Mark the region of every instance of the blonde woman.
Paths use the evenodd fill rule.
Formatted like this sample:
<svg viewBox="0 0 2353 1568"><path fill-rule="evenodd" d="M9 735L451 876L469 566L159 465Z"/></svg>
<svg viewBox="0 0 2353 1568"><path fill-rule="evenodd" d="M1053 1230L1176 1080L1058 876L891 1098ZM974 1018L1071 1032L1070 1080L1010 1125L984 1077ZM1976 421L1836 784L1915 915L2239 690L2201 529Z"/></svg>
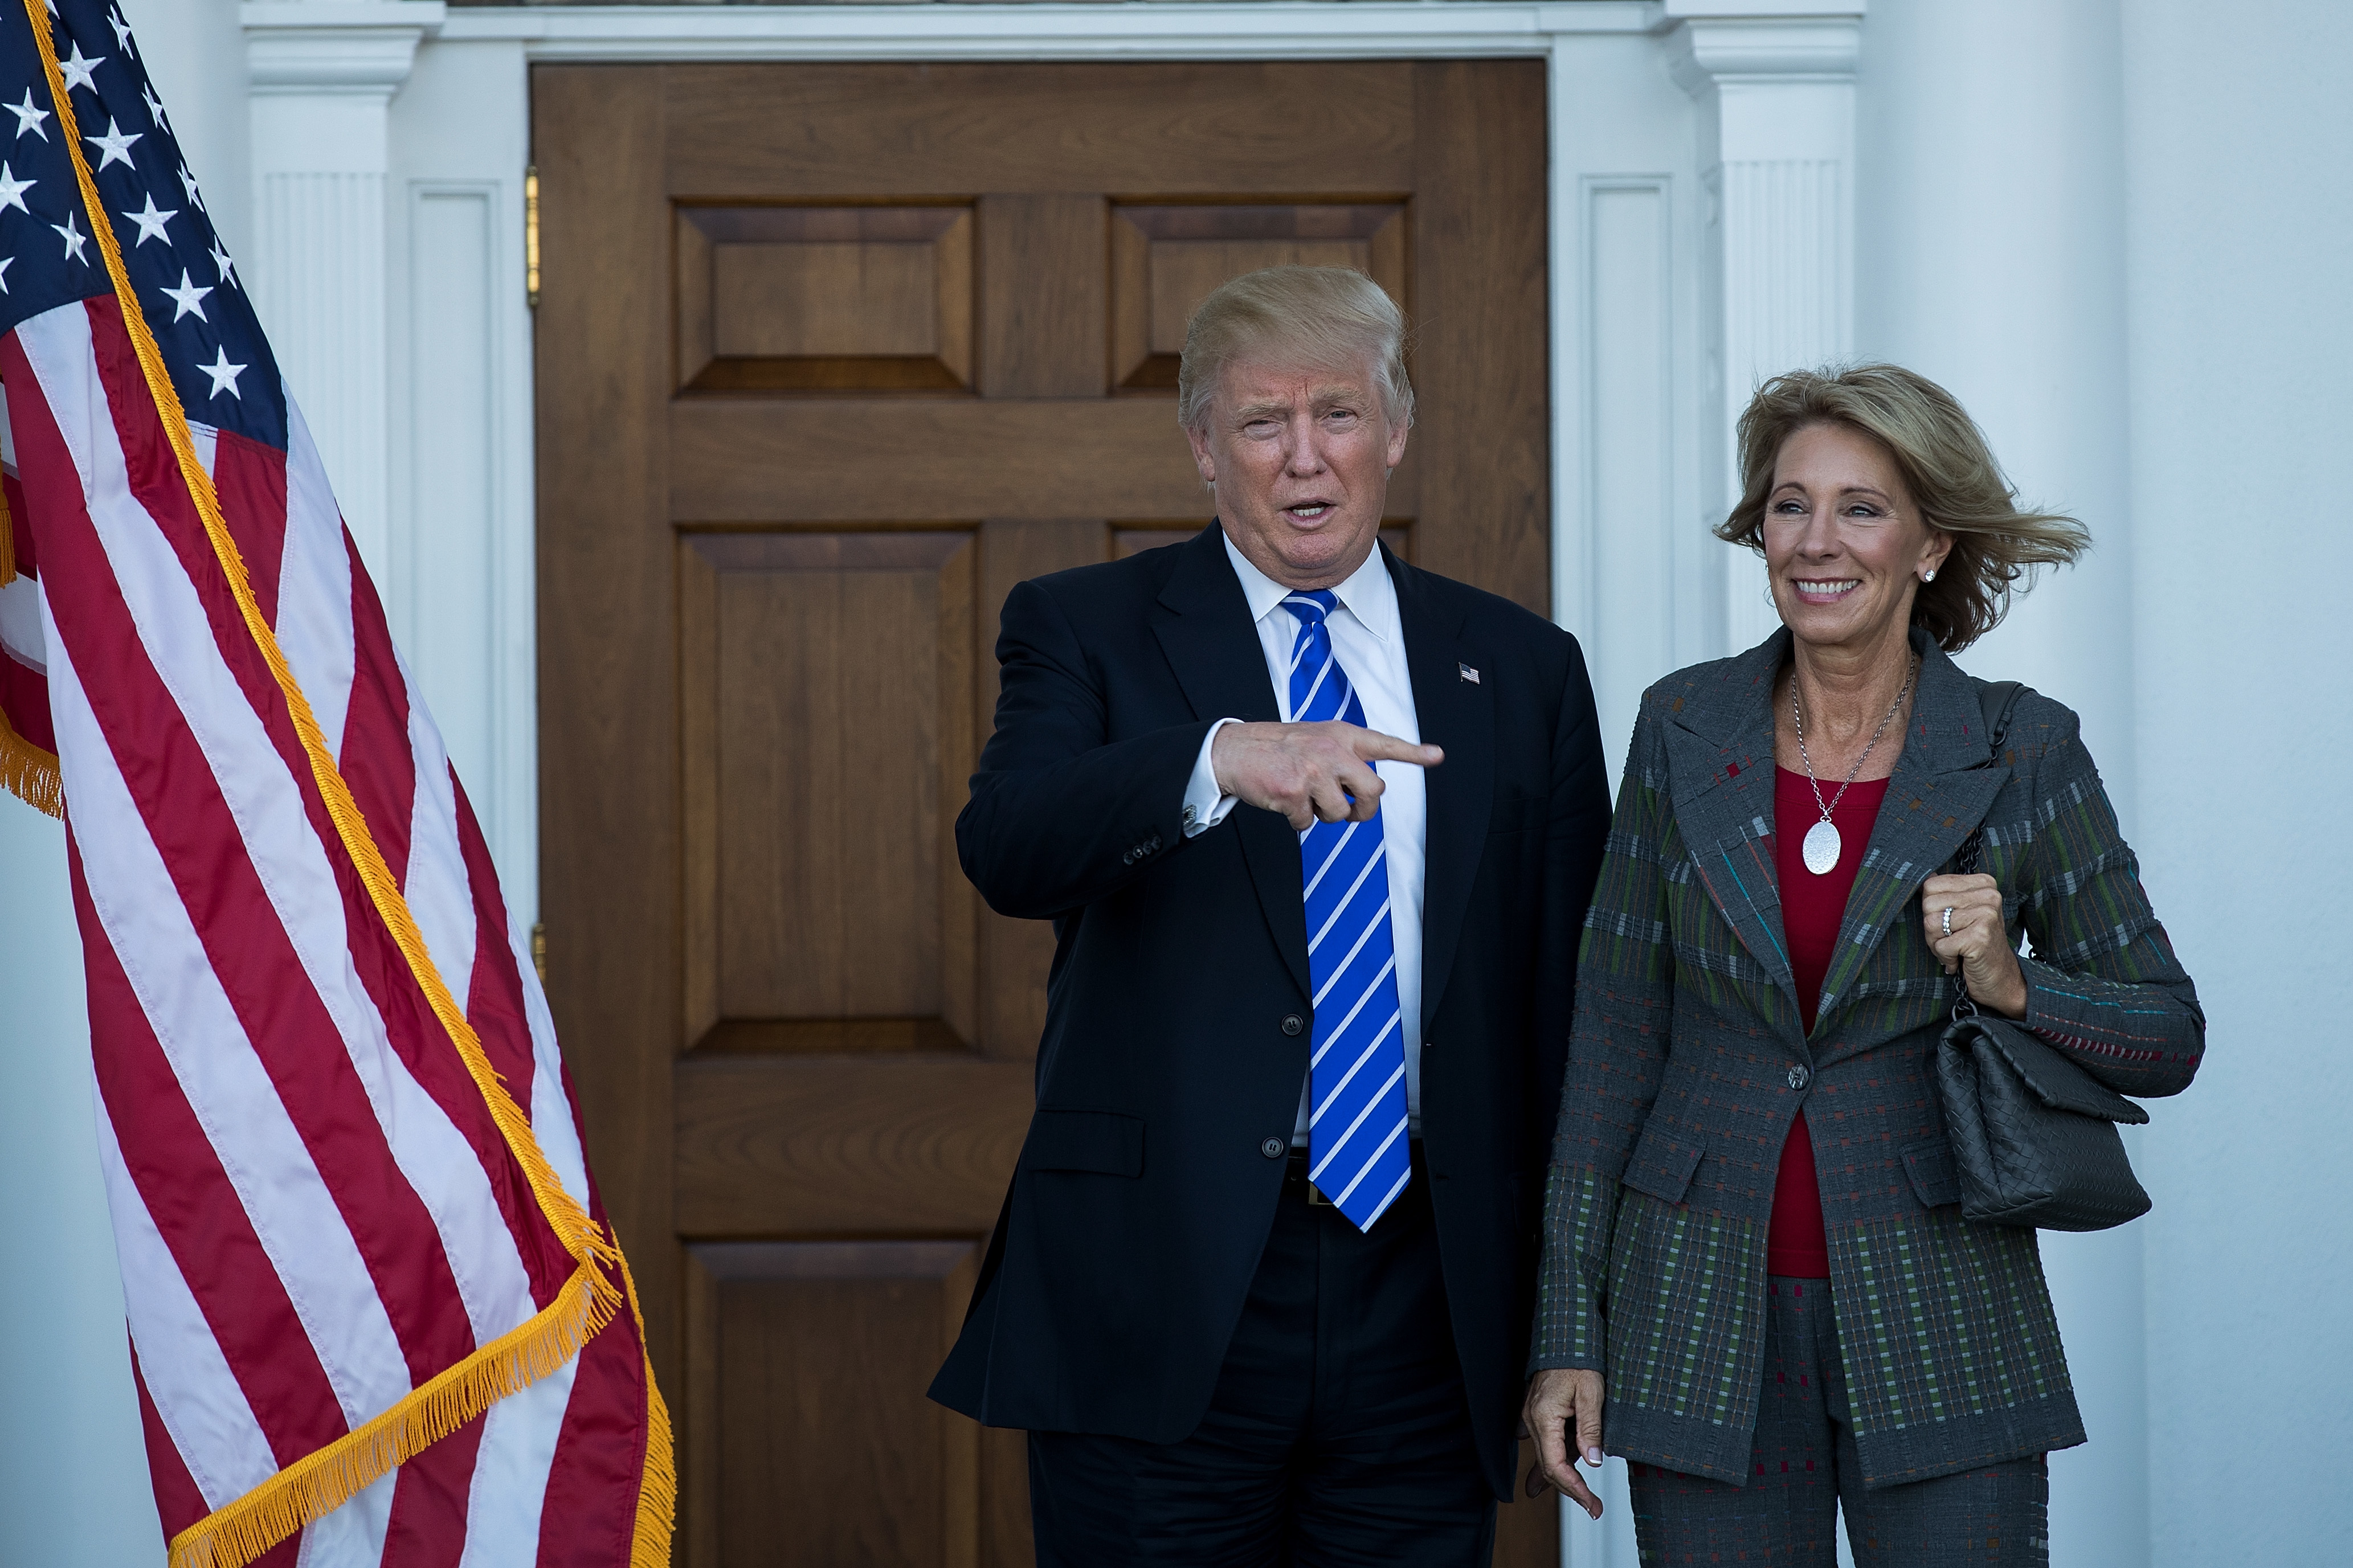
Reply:
<svg viewBox="0 0 2353 1568"><path fill-rule="evenodd" d="M1989 751L1978 687L1951 658L1998 622L2027 569L2073 561L2088 541L2073 519L2019 510L1978 428L1945 390L1897 366L1785 375L1762 387L1739 424L1744 496L1718 534L1762 552L1784 628L1754 650L1672 675L1645 694L1582 947L1571 1055L1549 1179L1528 1418L1543 1476L1599 1516L1572 1458L1628 1458L1642 1561L1832 1564L1841 1501L1859 1564L2046 1562L2047 1451L2085 1441L2032 1231L1965 1221L1933 1078L1934 1050L1960 984L1981 1008L2021 1022L2117 1091L2148 1097L2186 1088L2203 1051L2203 1014L2147 901L2072 710L2030 689L2018 699L1999 755ZM1982 830L1982 875L1940 873L1972 830Z"/></svg>

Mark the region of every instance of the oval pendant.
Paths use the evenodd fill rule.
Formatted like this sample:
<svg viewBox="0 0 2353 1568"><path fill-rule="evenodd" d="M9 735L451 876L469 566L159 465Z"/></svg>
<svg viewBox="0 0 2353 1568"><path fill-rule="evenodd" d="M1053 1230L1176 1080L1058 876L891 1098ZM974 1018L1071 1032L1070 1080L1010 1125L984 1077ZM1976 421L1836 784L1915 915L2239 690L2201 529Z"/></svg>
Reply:
<svg viewBox="0 0 2353 1568"><path fill-rule="evenodd" d="M1829 875L1840 862L1842 847L1841 835L1832 821L1825 819L1816 823L1805 836L1801 848L1803 861L1808 870L1816 875Z"/></svg>

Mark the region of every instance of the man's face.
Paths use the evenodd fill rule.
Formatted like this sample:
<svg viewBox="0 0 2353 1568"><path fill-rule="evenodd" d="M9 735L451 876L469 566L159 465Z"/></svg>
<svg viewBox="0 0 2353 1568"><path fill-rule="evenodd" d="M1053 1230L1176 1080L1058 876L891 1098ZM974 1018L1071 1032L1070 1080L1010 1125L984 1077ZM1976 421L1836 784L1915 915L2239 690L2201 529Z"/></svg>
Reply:
<svg viewBox="0 0 2353 1568"><path fill-rule="evenodd" d="M1342 371L1245 359L1227 365L1200 429L1187 431L1198 468L1215 493L1223 531L1245 557L1279 584L1296 589L1329 588L1345 580L1364 563L1377 542L1389 472L1404 454L1409 428L1389 424L1370 363Z"/></svg>

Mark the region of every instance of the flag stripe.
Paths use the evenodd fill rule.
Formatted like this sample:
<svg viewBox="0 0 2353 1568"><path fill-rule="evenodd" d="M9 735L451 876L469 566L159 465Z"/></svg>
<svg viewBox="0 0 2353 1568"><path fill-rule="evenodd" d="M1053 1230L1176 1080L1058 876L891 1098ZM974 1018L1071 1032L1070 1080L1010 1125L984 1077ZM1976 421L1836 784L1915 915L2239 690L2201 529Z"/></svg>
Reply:
<svg viewBox="0 0 2353 1568"><path fill-rule="evenodd" d="M129 1345L129 1357L140 1414L152 1486L156 1497L164 1533L167 1539L201 1519L209 1510L186 1465L157 1412L140 1363L136 1342Z"/></svg>
<svg viewBox="0 0 2353 1568"><path fill-rule="evenodd" d="M213 432L214 453L205 466L213 478L223 514L245 563L264 617L274 626L278 618L288 520L285 453L235 432Z"/></svg>
<svg viewBox="0 0 2353 1568"><path fill-rule="evenodd" d="M636 1507L615 1507L643 1471L646 1434L643 1355L634 1322L623 1315L585 1346L577 1359L578 1372L550 1468L536 1559L537 1568L573 1568L583 1563L628 1563Z"/></svg>
<svg viewBox="0 0 2353 1568"><path fill-rule="evenodd" d="M280 570L280 612L274 623L281 651L312 710L329 753L340 757L357 655L353 626L353 578L354 555L306 425L290 400L290 445L286 456L287 511L286 542Z"/></svg>
<svg viewBox="0 0 2353 1568"><path fill-rule="evenodd" d="M189 831L198 784L212 784L201 755L187 755L185 727L130 694L134 678L159 679L118 600L111 625L100 616L97 589L116 586L108 561L95 551L88 520L58 505L47 510L53 578L81 589L66 602L74 629L70 638L51 625L51 709L66 748L60 754L95 912L116 952L137 955L124 968L186 1099L214 1142L320 1353L346 1419L380 1407L387 1385L405 1392L407 1372L383 1301L303 1135L248 1040L248 1034L106 738L109 730L161 749L178 739L176 765L145 752L140 773L152 792L172 784L175 837L190 855L212 851L209 866L183 865L208 904L218 906L225 895L207 887L211 874L228 870L237 839L210 843ZM19 399L12 413L37 488L41 482L43 427ZM292 984L260 983L259 1006L317 999L297 974ZM91 661L116 673L103 694L85 692L76 671ZM358 1159L348 1113L332 1121L331 1136L347 1158ZM150 1362L159 1405L169 1410L164 1363ZM281 805L270 820L300 829L301 814ZM227 931L232 953L256 931ZM102 695L113 721L104 725L92 700ZM60 595L45 583L45 597L55 610Z"/></svg>
<svg viewBox="0 0 2353 1568"><path fill-rule="evenodd" d="M170 1370L168 1375L152 1375L148 1387L159 1418L208 1507L217 1507L267 1479L279 1462L241 1385L227 1363L126 1172L111 1125L101 1116L96 1127L125 1297L139 1304L128 1325L142 1367Z"/></svg>
<svg viewBox="0 0 2353 1568"><path fill-rule="evenodd" d="M507 916L488 847L463 786L452 769L449 774L461 883L471 890L475 938L467 1012L493 1066L500 1071L518 1102L533 1109L537 1122L538 1065L524 1008L522 978L515 955L507 943Z"/></svg>
<svg viewBox="0 0 2353 1568"><path fill-rule="evenodd" d="M472 1479L487 1414L466 1423L399 1468L380 1560L388 1568L458 1568L468 1535L468 1512Z"/></svg>
<svg viewBox="0 0 2353 1568"><path fill-rule="evenodd" d="M168 1058L143 1015L116 952L91 904L76 853L74 898L85 946L93 1029L103 1029L118 1047L94 1064L100 1110L123 1153L123 1168L233 1373L263 1421L269 1446L281 1465L343 1435L348 1428L327 1375L315 1355L301 1353L309 1332L204 1128L177 1087Z"/></svg>
<svg viewBox="0 0 2353 1568"><path fill-rule="evenodd" d="M395 882L406 884L418 772L410 739L409 688L399 670L374 589L346 532L344 545L351 561L352 630L356 641L344 734L336 763Z"/></svg>
<svg viewBox="0 0 2353 1568"><path fill-rule="evenodd" d="M159 676L172 695L150 694L159 711L175 707L203 751L186 775L199 785L209 767L232 816L216 826L227 855L216 873L246 889L245 922L216 942L224 972L259 957L244 942L247 929L279 959L300 959L256 977L256 993L289 1008L314 997L334 1026L311 1040L338 1040L343 1071L290 1041L277 1077L289 1106L305 1124L343 1132L319 1162L382 1282L414 1281L385 1298L417 1381L532 1316L561 1282L535 1295L512 1234L533 1227L528 1190L519 1190L500 1132L397 954L361 968L347 932L377 923L363 890L333 875L334 835L306 765L296 771L278 759L301 752L272 679L259 710L240 702L226 684L229 660L154 661L123 672L126 685L143 668ZM149 539L201 531L184 488L159 491L159 507L111 524L112 558L90 562L91 572L130 564L125 588L150 587L131 608L141 632L201 616L191 601L228 595L216 569L193 581L170 569ZM153 819L175 809L185 818L195 796L145 802ZM438 1278L451 1280L454 1295L423 1294L431 1309L406 1300ZM240 626L229 648L250 665L259 657ZM470 1327L461 1339L438 1315L455 1302ZM93 310L88 321L99 339L120 324ZM406 1014L418 1022L388 1031L387 1018ZM36 478L44 424L35 419ZM103 428L94 445L101 461L108 453ZM210 888L213 901L226 901L226 887ZM95 526L110 517L102 511L84 513ZM398 1173L383 1167L387 1146Z"/></svg>
<svg viewBox="0 0 2353 1568"><path fill-rule="evenodd" d="M550 1471L568 1403L573 1396L578 1367L576 1362L493 1406L486 1415L484 1432L475 1463L461 1568L510 1568L536 1557Z"/></svg>

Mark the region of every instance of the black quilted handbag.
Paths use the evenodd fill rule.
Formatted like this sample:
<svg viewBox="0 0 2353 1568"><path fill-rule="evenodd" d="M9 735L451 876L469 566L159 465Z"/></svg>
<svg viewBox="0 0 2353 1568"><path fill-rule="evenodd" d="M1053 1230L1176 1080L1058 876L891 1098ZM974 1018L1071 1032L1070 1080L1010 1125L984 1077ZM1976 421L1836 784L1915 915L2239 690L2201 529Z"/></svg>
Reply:
<svg viewBox="0 0 2353 1568"><path fill-rule="evenodd" d="M1960 1174L1963 1215L1977 1223L2088 1232L2119 1226L2147 1212L2152 1202L2131 1169L2116 1124L2146 1124L2148 1114L2134 1102L2100 1084L2061 1052L2010 1021L1979 1013L1958 975L1952 1019L1937 1049L1936 1074L1948 1137ZM2005 681L1981 688L1987 731L1997 757L2020 688ZM1953 871L1970 875L1980 868L1982 834L1973 831L1955 858Z"/></svg>

